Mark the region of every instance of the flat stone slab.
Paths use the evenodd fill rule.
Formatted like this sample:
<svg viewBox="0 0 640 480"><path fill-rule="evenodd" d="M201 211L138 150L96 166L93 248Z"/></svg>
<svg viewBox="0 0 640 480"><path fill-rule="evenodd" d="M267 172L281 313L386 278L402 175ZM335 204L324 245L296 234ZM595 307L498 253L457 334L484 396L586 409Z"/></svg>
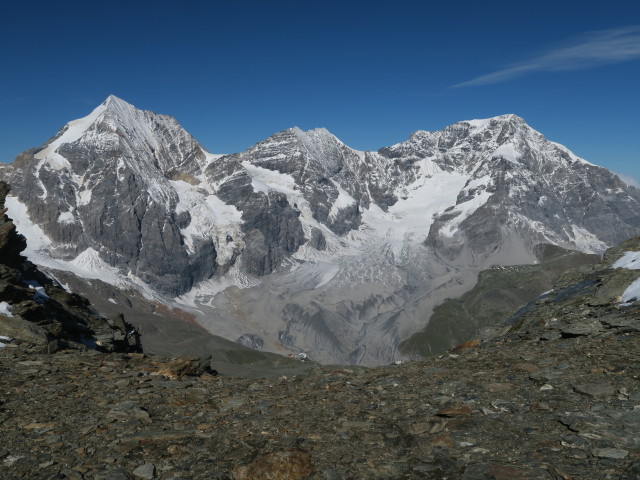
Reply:
<svg viewBox="0 0 640 480"><path fill-rule="evenodd" d="M578 393L592 397L604 397L613 395L616 391L615 387L609 384L605 383L589 383L585 384L579 384L574 386L574 390Z"/></svg>
<svg viewBox="0 0 640 480"><path fill-rule="evenodd" d="M600 458L623 459L629 455L629 451L623 449L613 448L598 448L593 451L593 456Z"/></svg>

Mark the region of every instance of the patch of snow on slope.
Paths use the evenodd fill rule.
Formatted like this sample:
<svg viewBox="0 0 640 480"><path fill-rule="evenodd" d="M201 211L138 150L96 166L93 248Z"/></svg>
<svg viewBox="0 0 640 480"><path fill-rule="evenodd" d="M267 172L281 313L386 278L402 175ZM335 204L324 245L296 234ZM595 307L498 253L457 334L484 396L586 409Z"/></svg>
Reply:
<svg viewBox="0 0 640 480"><path fill-rule="evenodd" d="M41 256L40 251L48 250L52 243L50 240L38 225L32 223L29 218L26 205L20 202L17 197L11 196L6 197L5 205L8 209L8 214L13 220L18 232L28 238L27 247L24 253L32 262L38 264Z"/></svg>
<svg viewBox="0 0 640 480"><path fill-rule="evenodd" d="M342 258L342 262L329 255L325 255L323 260L318 256L312 261L307 261L290 265L291 269L286 275L279 280L278 285L286 290L293 284L295 289L302 290L310 290L317 289L330 282L341 270L345 266L341 263L346 259Z"/></svg>
<svg viewBox="0 0 640 480"><path fill-rule="evenodd" d="M64 270L70 271L78 276L85 278L97 278L107 283L116 284L120 278L118 270L106 264L100 257L97 251L92 248L87 248L74 259L63 263L68 267Z"/></svg>
<svg viewBox="0 0 640 480"><path fill-rule="evenodd" d="M38 303L43 303L50 298L46 293L43 287L38 282L34 281L27 281L26 283L31 290L34 290L34 294L32 298Z"/></svg>
<svg viewBox="0 0 640 480"><path fill-rule="evenodd" d="M476 129L480 129L488 127L491 121L491 119L475 119L471 120L468 120L461 123L467 123L472 127Z"/></svg>
<svg viewBox="0 0 640 480"><path fill-rule="evenodd" d="M92 194L92 190L88 189L86 189L77 193L77 202L78 206L88 205L90 203Z"/></svg>
<svg viewBox="0 0 640 480"><path fill-rule="evenodd" d="M11 306L5 301L1 302L0 303L0 315L3 315L7 317L13 317L13 315L11 311ZM6 337L2 337L0 338L9 339Z"/></svg>
<svg viewBox="0 0 640 480"><path fill-rule="evenodd" d="M561 244L567 240L563 237L560 237L555 233L547 228L543 223L532 219L519 213L508 212L509 221L506 223L511 223L518 229L527 229L540 235L545 242L553 244Z"/></svg>
<svg viewBox="0 0 640 480"><path fill-rule="evenodd" d="M340 269L338 265L328 264L319 264L317 269L318 277L319 282L315 286L316 289L326 284L332 280L336 276Z"/></svg>
<svg viewBox="0 0 640 480"><path fill-rule="evenodd" d="M63 212L59 214L58 221L60 223L64 223L66 224L71 223L75 223L75 219L72 213L73 212L68 211L67 212Z"/></svg>
<svg viewBox="0 0 640 480"><path fill-rule="evenodd" d="M573 240L577 248L583 252L596 253L601 253L609 247L596 236L587 230L583 228L572 225Z"/></svg>
<svg viewBox="0 0 640 480"><path fill-rule="evenodd" d="M509 161L513 163L519 163L517 159L519 155L514 144L510 142L501 145L493 152L492 157L502 157Z"/></svg>
<svg viewBox="0 0 640 480"><path fill-rule="evenodd" d="M443 171L433 160L436 156L431 156L433 157L428 157L421 160L419 164L419 171L418 176L423 176L430 177Z"/></svg>
<svg viewBox="0 0 640 480"><path fill-rule="evenodd" d="M230 287L236 287L242 289L260 285L260 280L247 275L241 272L237 262L224 276L203 281L194 286L190 291L175 299L176 302L185 306L198 307L198 305L206 305L213 306L214 296Z"/></svg>
<svg viewBox="0 0 640 480"><path fill-rule="evenodd" d="M634 251L627 251L624 255L613 264L611 268L623 268L636 270L640 270L640 252ZM640 300L640 278L629 285L623 294L621 301L625 303Z"/></svg>
<svg viewBox="0 0 640 480"><path fill-rule="evenodd" d="M383 238L397 259L400 255L405 244L424 240L428 234L435 214L450 206L454 205L458 194L468 180L468 176L455 172L441 172L429 177L420 178L407 188L407 196L399 200L384 213L377 205L373 204L363 213L360 231L378 238Z"/></svg>
<svg viewBox="0 0 640 480"><path fill-rule="evenodd" d="M612 269L613 268L640 269L640 252L634 251L628 251L612 265Z"/></svg>
<svg viewBox="0 0 640 480"><path fill-rule="evenodd" d="M288 195L297 193L295 180L291 175L278 172L254 165L247 161L243 161L242 165L247 171L252 179L252 185L255 191L261 191L265 193L272 190L284 193Z"/></svg>
<svg viewBox="0 0 640 480"><path fill-rule="evenodd" d="M493 193L488 192L486 188L481 190L476 191L473 198L455 206L452 213L459 213L456 217L450 220L445 227L440 230L442 234L448 237L452 237L455 233L462 222L471 215L479 208L486 203ZM489 175L473 180L463 188L468 191L484 186L488 186L491 180Z"/></svg>
<svg viewBox="0 0 640 480"><path fill-rule="evenodd" d="M192 216L189 225L181 231L185 244L192 254L194 241L198 239L209 238L213 240L217 251L217 264L224 265L231 259L235 248L242 237L240 226L242 222L241 213L235 206L226 204L213 194L205 195L199 191L198 187L181 180L169 181L178 194L179 202L176 207L176 213L187 212ZM233 241L227 241L227 237L231 237Z"/></svg>
<svg viewBox="0 0 640 480"><path fill-rule="evenodd" d="M338 190L339 194L332 206L329 213L329 218L334 218L338 214L340 210L350 206L356 203L356 200L348 193L337 183L333 182Z"/></svg>
<svg viewBox="0 0 640 480"><path fill-rule="evenodd" d="M622 296L622 302L626 303L640 300L640 278L634 281L625 291Z"/></svg>

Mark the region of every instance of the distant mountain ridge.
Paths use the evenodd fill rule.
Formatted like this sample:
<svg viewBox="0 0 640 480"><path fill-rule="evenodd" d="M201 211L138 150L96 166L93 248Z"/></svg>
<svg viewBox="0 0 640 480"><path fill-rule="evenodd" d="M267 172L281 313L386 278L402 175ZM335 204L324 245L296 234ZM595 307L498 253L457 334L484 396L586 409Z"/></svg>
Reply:
<svg viewBox="0 0 640 480"><path fill-rule="evenodd" d="M72 272L83 278L97 278L120 287L141 289L146 295L194 312L203 326L224 337L276 352L307 351L318 360L373 364L398 359L397 345L423 327L434 306L471 288L479 271L492 265L536 262L535 249L541 242L593 253L640 233L640 191L623 183L618 177L573 155L567 148L547 140L514 114L457 123L437 132L415 131L407 141L369 153L352 149L323 128L305 132L297 128L280 131L243 152L230 155L214 155L204 150L172 117L140 110L112 95L85 118L71 122L41 148L24 152L10 165L0 167L0 177L11 183L15 196L6 199L20 230L41 242L30 242L29 259L45 267Z"/></svg>

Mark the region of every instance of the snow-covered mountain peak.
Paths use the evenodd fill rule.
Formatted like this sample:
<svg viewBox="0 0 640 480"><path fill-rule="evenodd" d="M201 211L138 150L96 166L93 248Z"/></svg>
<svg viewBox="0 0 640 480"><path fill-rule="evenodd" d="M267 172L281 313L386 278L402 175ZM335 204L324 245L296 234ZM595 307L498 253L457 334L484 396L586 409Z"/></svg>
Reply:
<svg viewBox="0 0 640 480"><path fill-rule="evenodd" d="M120 125L131 130L139 126L141 119L144 123L144 117L150 119L161 116L149 111L141 110L129 103L111 94L103 103L105 106L105 116Z"/></svg>
<svg viewBox="0 0 640 480"><path fill-rule="evenodd" d="M410 134L410 135L408 139L411 140L420 140L433 135L433 132L431 132L424 130L417 130Z"/></svg>
<svg viewBox="0 0 640 480"><path fill-rule="evenodd" d="M491 119L475 119L471 120L467 120L459 123L464 123L469 125L472 129L477 130L485 129L486 128L490 125Z"/></svg>
<svg viewBox="0 0 640 480"><path fill-rule="evenodd" d="M475 128L485 128L489 126L501 123L512 122L517 123L526 124L526 121L521 117L515 114L509 113L511 114L502 114L497 116L480 119L467 120L458 122L456 123L465 123Z"/></svg>
<svg viewBox="0 0 640 480"><path fill-rule="evenodd" d="M297 172L301 174L309 169L309 165L314 165L313 170L321 176L332 175L341 170L346 162L360 161L361 153L351 149L325 128L318 128L305 131L296 126L273 134L268 138L256 144L246 151L238 155L241 162L248 162L257 166L285 173Z"/></svg>
<svg viewBox="0 0 640 480"><path fill-rule="evenodd" d="M497 116L481 119L476 119L461 121L454 124L456 127L469 128L471 134L476 134L484 130L490 129L494 129L505 124L524 125L526 126L526 122L520 117L514 114L505 114Z"/></svg>
<svg viewBox="0 0 640 480"><path fill-rule="evenodd" d="M325 128L317 128L312 130L304 131L298 129L294 130L297 139L304 151L306 151L313 160L319 163L329 164L334 165L336 158L340 156L338 150L346 146L336 137Z"/></svg>
<svg viewBox="0 0 640 480"><path fill-rule="evenodd" d="M304 131L298 127L295 127L289 130L294 134L296 139L306 147L310 151L322 146L333 145L345 145L339 139L324 127Z"/></svg>
<svg viewBox="0 0 640 480"><path fill-rule="evenodd" d="M79 140L85 133L103 114L107 108L106 101L97 107L88 115L79 119L67 123L59 133L41 150L34 155L34 158L41 160L48 160L53 169L59 169L67 166L68 162L56 152L62 146Z"/></svg>
<svg viewBox="0 0 640 480"><path fill-rule="evenodd" d="M336 138L331 132L324 127L320 127L308 130L304 130L299 127L295 126L289 129L289 130L295 133L296 135L304 137L307 136L326 136Z"/></svg>
<svg viewBox="0 0 640 480"><path fill-rule="evenodd" d="M164 122L177 125L176 127L182 129L173 116L164 114L159 114L149 110L143 110L114 95L110 95L103 103L105 107L105 116L109 118L117 120L118 123L124 127L131 129L139 127L138 123L153 123Z"/></svg>
<svg viewBox="0 0 640 480"><path fill-rule="evenodd" d="M122 99L112 94L107 97L103 103L106 107L120 108L137 109L136 107Z"/></svg>
<svg viewBox="0 0 640 480"><path fill-rule="evenodd" d="M66 169L74 171L74 162L72 150L79 148L84 144L86 148L92 148L98 144L102 145L102 149L110 148L122 140L136 149L149 149L153 152L162 147L162 141L158 137L159 129L164 135L169 134L171 141L177 136L191 137L171 116L154 114L153 112L139 110L127 102L111 94L88 115L70 122L38 152L33 157L41 162L41 166L45 164L54 170Z"/></svg>
<svg viewBox="0 0 640 480"><path fill-rule="evenodd" d="M129 281L159 295L192 299L189 305L232 340L249 333L275 348L306 349L325 361L391 362L397 345L440 299L457 292L484 266L535 261L534 247L541 242L594 252L640 232L640 195L604 169L587 164L561 145L551 142L514 114L455 123L438 131L416 130L404 141L366 153L350 148L323 127L305 131L296 127L280 131L239 153L221 156L209 154L171 116L140 110L118 97L110 96L87 116L69 123L36 154L27 151L13 164L0 169L0 175L11 183L16 194L11 206L41 244L31 242L30 258L54 268L69 270L87 278L103 278L110 282ZM228 286L239 287L230 294L222 292Z"/></svg>
<svg viewBox="0 0 640 480"><path fill-rule="evenodd" d="M153 123L159 118L172 118L168 116L156 114L152 112L139 109L127 102L111 94L103 103L105 107L105 117L116 124L116 128L120 127L121 133L131 132L135 130L141 131L143 129L149 127L149 123Z"/></svg>

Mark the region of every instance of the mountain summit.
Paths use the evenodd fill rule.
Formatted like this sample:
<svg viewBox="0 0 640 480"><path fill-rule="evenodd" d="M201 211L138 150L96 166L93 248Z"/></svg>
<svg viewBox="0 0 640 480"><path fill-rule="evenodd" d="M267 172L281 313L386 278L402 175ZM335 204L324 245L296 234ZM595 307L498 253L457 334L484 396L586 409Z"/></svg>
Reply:
<svg viewBox="0 0 640 480"><path fill-rule="evenodd" d="M549 141L515 115L459 122L437 132L415 131L406 141L371 152L353 150L323 128L305 132L297 128L281 131L236 155L213 155L203 149L172 117L140 110L112 95L85 118L70 122L41 148L26 151L0 170L0 177L12 184L15 196L6 200L20 230L41 242L30 242L27 254L36 264L127 288L138 288L155 301L190 311L205 328L227 338L275 352L307 351L319 361L376 364L396 360L399 342L424 327L434 306L471 288L479 271L491 265L537 262L536 249L541 243L596 253L640 232L640 191L623 183L613 173L580 159L563 146Z"/></svg>

